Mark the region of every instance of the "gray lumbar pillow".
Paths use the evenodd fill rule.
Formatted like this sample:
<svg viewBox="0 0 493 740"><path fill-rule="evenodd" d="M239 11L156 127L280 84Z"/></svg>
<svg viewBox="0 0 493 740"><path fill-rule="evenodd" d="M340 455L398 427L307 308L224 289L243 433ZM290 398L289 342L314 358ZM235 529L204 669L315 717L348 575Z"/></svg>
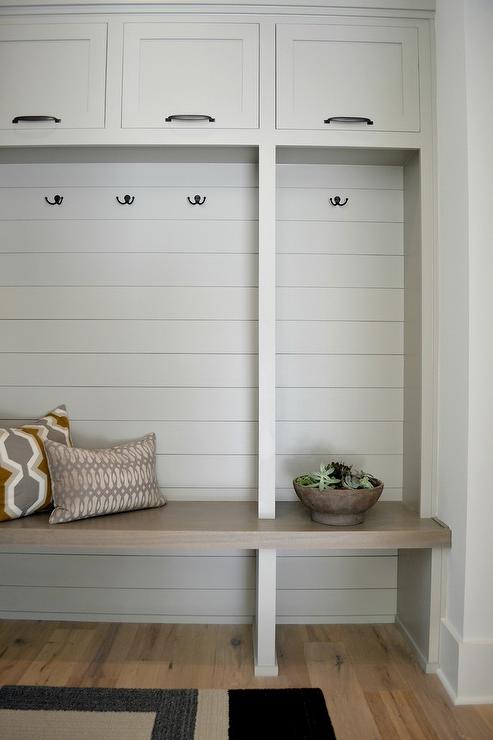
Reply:
<svg viewBox="0 0 493 740"><path fill-rule="evenodd" d="M156 475L156 461L155 457L156 439L154 434L149 434L138 440L106 449L95 449L69 448L64 445L47 441L45 445L52 483L54 508L49 520L50 524L56 524L91 517L140 509L158 507L166 504L166 499L160 492Z"/></svg>

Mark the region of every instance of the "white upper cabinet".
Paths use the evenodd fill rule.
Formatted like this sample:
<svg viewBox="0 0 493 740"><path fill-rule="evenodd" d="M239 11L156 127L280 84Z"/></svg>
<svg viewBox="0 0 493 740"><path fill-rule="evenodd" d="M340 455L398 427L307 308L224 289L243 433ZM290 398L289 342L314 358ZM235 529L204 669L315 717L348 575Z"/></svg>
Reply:
<svg viewBox="0 0 493 740"><path fill-rule="evenodd" d="M258 24L237 24L168 22L164 23L127 23L124 32L124 69L122 124L124 128L254 128L258 126Z"/></svg>
<svg viewBox="0 0 493 740"><path fill-rule="evenodd" d="M292 24L278 24L277 32L278 129L298 129L402 131L420 131L418 53L417 29L412 27L323 24L312 25Z"/></svg>
<svg viewBox="0 0 493 740"><path fill-rule="evenodd" d="M29 23L31 24L1 25L0 33L0 128L18 130L25 128L94 128L105 127L105 106L107 25L103 23L90 24L82 23L61 24L53 23Z"/></svg>

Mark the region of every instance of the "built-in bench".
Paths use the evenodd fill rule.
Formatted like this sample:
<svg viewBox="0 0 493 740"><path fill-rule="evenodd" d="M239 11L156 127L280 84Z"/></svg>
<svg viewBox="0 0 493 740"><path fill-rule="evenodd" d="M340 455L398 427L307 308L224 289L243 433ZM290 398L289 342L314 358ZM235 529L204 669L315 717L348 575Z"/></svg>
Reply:
<svg viewBox="0 0 493 740"><path fill-rule="evenodd" d="M384 549L440 551L451 544L451 530L433 518L421 518L400 502L382 502L368 512L364 524L344 527L329 527L312 521L307 511L298 502L281 502L277 504L276 519L259 519L256 502L209 502L169 502L166 507L83 520L61 525L48 525L48 514L39 514L2 525L0 529L0 545L3 551L24 546L28 547L47 548L51 551L72 547L79 551L93 548L114 550L120 547L155 550L160 548L187 549L253 549L257 551L257 594L254 638L256 675L275 675L277 671L275 651L276 597L276 552L284 548L305 550Z"/></svg>

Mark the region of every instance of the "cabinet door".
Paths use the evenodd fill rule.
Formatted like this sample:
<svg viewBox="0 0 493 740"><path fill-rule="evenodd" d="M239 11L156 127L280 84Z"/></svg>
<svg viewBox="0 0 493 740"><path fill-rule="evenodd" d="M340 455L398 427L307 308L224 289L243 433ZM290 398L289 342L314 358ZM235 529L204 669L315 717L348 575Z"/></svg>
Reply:
<svg viewBox="0 0 493 740"><path fill-rule="evenodd" d="M278 128L293 129L305 129L348 130L359 129L383 131L418 131L420 127L419 107L418 51L417 28L346 25L302 25L280 24L277 28L278 110ZM368 118L373 124L365 122L324 122L331 117L353 117Z"/></svg>
<svg viewBox="0 0 493 740"><path fill-rule="evenodd" d="M188 128L193 127L216 128L254 128L258 126L258 26L254 24L179 23L125 24L123 106L123 127L138 128Z"/></svg>
<svg viewBox="0 0 493 740"><path fill-rule="evenodd" d="M107 25L103 23L95 24L76 23L70 24L42 24L3 25L0 30L0 129L14 129L47 127L64 128L103 128L105 117L106 53ZM23 120L13 124L15 117L41 117L51 120Z"/></svg>

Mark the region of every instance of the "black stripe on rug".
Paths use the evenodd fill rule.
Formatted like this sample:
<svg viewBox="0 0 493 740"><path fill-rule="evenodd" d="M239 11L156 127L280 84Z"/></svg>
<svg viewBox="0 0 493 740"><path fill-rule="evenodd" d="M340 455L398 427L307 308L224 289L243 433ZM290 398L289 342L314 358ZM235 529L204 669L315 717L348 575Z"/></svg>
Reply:
<svg viewBox="0 0 493 740"><path fill-rule="evenodd" d="M33 686L7 686L0 689L0 721L2 710L19 710L19 718L22 712L33 712L30 728L37 724L42 729L49 712L79 712L106 713L110 712L151 713L155 716L149 740L193 740L197 731L205 732L200 722L209 722L210 707L215 706L217 715L212 724L223 729L217 730L213 740L335 740L335 736L321 689L244 689L203 691L194 689L116 689ZM23 740L24 735L16 734L15 727L8 739ZM222 700L211 705L211 694ZM103 740L102 736L92 735L92 740ZM207 708L201 715L201 703ZM210 729L202 736L211 737Z"/></svg>
<svg viewBox="0 0 493 740"><path fill-rule="evenodd" d="M322 691L316 687L315 689L253 689L229 691L229 740L321 740L333 740L335 736Z"/></svg>

